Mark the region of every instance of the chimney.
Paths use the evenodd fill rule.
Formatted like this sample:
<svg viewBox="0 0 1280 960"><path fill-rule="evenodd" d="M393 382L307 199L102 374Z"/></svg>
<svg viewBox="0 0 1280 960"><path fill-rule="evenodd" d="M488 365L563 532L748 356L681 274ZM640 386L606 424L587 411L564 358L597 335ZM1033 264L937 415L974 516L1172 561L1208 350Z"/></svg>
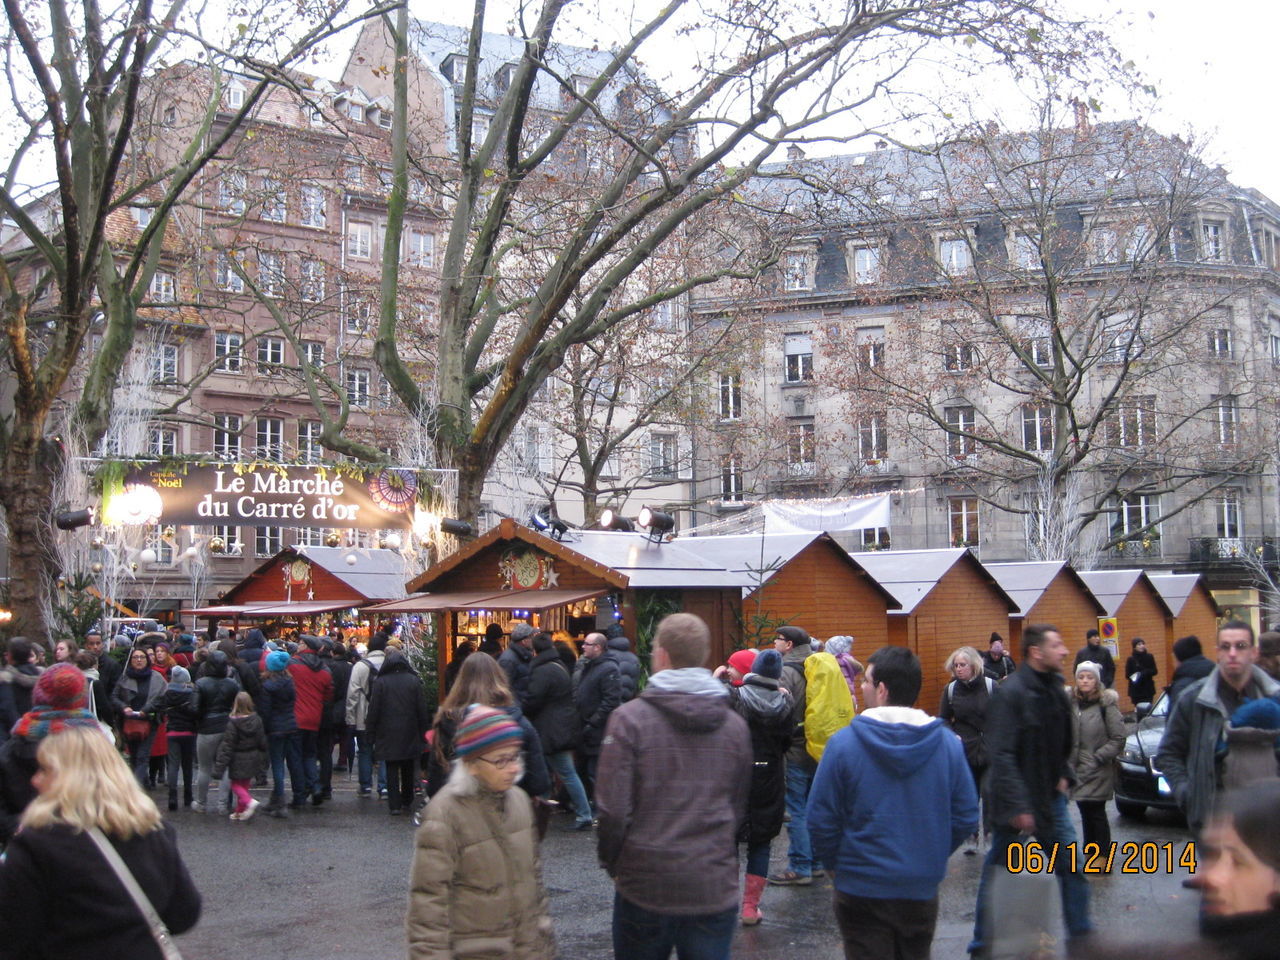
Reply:
<svg viewBox="0 0 1280 960"><path fill-rule="evenodd" d="M796 161L803 160L806 155L804 150L798 144L790 144L787 149L787 159L790 161Z"/></svg>
<svg viewBox="0 0 1280 960"><path fill-rule="evenodd" d="M1072 104L1074 109L1076 134L1082 136L1088 134L1090 130L1089 109L1087 105L1078 99L1073 99Z"/></svg>
<svg viewBox="0 0 1280 960"><path fill-rule="evenodd" d="M886 149L888 145L887 142L882 139L875 141L874 146L876 150L882 150Z"/></svg>
<svg viewBox="0 0 1280 960"><path fill-rule="evenodd" d="M1000 128L998 123L993 120L992 121L988 121L985 127L986 136L989 138L995 138L999 133Z"/></svg>

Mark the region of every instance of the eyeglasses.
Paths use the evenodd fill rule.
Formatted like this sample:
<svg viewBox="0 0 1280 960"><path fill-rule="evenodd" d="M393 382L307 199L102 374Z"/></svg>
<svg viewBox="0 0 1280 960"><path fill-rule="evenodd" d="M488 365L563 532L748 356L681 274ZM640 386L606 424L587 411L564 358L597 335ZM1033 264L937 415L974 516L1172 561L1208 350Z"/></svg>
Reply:
<svg viewBox="0 0 1280 960"><path fill-rule="evenodd" d="M510 756L506 756L495 759L490 759L486 757L475 758L491 765L498 770L507 770L517 766L523 766L523 757L520 753Z"/></svg>
<svg viewBox="0 0 1280 960"><path fill-rule="evenodd" d="M1228 652L1233 649L1237 651L1244 651L1252 648L1253 644L1250 642L1241 641L1236 643L1226 642L1217 644L1217 650L1224 652Z"/></svg>
<svg viewBox="0 0 1280 960"><path fill-rule="evenodd" d="M601 646L600 642L596 641L584 641L583 646L586 647L592 647Z"/></svg>

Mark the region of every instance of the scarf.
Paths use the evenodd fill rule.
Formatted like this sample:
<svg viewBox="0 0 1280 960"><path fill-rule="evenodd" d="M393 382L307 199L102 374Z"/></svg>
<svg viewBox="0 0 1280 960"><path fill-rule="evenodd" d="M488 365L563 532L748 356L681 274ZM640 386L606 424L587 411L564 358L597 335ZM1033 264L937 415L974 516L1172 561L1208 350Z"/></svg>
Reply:
<svg viewBox="0 0 1280 960"><path fill-rule="evenodd" d="M86 709L61 710L45 705L36 705L19 719L12 729L12 736L37 742L68 727L85 727L100 728L99 722L92 712Z"/></svg>

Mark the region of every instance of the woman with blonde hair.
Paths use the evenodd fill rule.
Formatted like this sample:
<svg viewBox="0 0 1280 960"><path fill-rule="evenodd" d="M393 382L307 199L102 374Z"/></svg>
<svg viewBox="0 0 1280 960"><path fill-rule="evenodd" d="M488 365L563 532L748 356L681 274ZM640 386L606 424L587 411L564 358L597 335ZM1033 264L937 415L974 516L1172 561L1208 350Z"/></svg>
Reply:
<svg viewBox="0 0 1280 960"><path fill-rule="evenodd" d="M991 696L995 688L995 681L984 674L982 656L972 647L966 646L953 650L943 666L954 678L944 687L938 716L948 723L962 742L966 758L978 795L982 796L982 779L989 762L985 738L985 721ZM978 835L976 834L965 844L966 855L975 855L978 851Z"/></svg>
<svg viewBox="0 0 1280 960"><path fill-rule="evenodd" d="M37 960L95 960L102 957L128 957L136 960L163 958L157 937L192 929L200 915L200 897L177 850L174 832L136 781L112 743L96 728L68 727L44 739L37 753L38 770L32 782L39 794L28 807L0 865L0 945L0 955ZM99 843L103 843L117 856L167 930L155 930Z"/></svg>

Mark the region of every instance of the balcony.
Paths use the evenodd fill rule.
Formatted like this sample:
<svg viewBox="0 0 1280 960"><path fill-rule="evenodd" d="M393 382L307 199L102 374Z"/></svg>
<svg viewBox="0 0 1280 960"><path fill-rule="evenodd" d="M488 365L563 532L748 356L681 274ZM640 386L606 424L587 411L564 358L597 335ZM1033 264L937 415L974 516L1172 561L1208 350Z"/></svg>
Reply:
<svg viewBox="0 0 1280 960"><path fill-rule="evenodd" d="M1207 563L1239 563L1251 559L1270 565L1280 562L1280 554L1277 550L1276 537L1194 537L1189 539L1189 549L1188 558L1190 562Z"/></svg>
<svg viewBox="0 0 1280 960"><path fill-rule="evenodd" d="M1116 544L1107 549L1103 559L1110 562L1121 561L1132 561L1141 562L1163 559L1163 553L1162 540L1158 537L1147 538L1124 541Z"/></svg>

